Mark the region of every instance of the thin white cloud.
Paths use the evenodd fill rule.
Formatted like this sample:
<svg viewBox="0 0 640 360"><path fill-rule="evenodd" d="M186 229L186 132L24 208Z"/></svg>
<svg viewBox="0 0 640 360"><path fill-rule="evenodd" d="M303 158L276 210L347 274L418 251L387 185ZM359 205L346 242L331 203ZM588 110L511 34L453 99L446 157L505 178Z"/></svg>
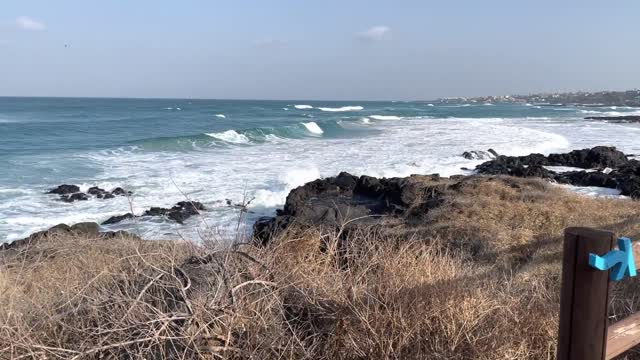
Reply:
<svg viewBox="0 0 640 360"><path fill-rule="evenodd" d="M372 41L377 41L386 39L390 38L391 33L391 29L387 26L375 26L368 29L357 34L359 38Z"/></svg>
<svg viewBox="0 0 640 360"><path fill-rule="evenodd" d="M43 22L37 20L30 17L24 16L19 16L15 21L15 25L22 29L27 30L31 30L35 31L44 30L46 26Z"/></svg>

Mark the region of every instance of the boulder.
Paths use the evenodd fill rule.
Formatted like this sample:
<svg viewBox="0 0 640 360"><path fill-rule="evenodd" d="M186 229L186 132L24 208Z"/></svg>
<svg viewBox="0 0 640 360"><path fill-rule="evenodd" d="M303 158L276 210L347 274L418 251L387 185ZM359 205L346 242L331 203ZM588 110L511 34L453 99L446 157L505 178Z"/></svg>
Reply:
<svg viewBox="0 0 640 360"><path fill-rule="evenodd" d="M169 210L166 214L168 218L177 222L181 224L190 217L194 215L197 215L206 208L200 202L192 201L182 201L177 204Z"/></svg>
<svg viewBox="0 0 640 360"><path fill-rule="evenodd" d="M571 171L573 172L566 172L555 175L555 180L560 183L569 184L576 186L591 186L611 188L617 188L617 183L615 179L612 175L601 172Z"/></svg>
<svg viewBox="0 0 640 360"><path fill-rule="evenodd" d="M499 155L492 149L490 149L486 151L475 151L477 150L467 151L463 152L462 157L469 160L488 160L496 158Z"/></svg>
<svg viewBox="0 0 640 360"><path fill-rule="evenodd" d="M75 185L71 185L63 184L64 185L59 185L58 187L51 189L47 192L50 194L54 194L65 195L80 192L80 188L79 187Z"/></svg>
<svg viewBox="0 0 640 360"><path fill-rule="evenodd" d="M75 185L68 185L64 184L48 191L48 193L60 195L60 200L66 202L70 202L88 200L90 195L100 199L111 199L117 196L127 196L133 194L130 192L118 187L114 189L110 192L96 186L89 188L86 194L80 192L80 188Z"/></svg>
<svg viewBox="0 0 640 360"><path fill-rule="evenodd" d="M193 215L197 215L202 211L206 210L202 203L195 201L183 201L178 203L170 209L159 207L153 207L143 213L140 217L153 217L164 216L181 224ZM129 219L138 218L130 212L119 216L113 216L102 223L102 225L114 224Z"/></svg>
<svg viewBox="0 0 640 360"><path fill-rule="evenodd" d="M293 225L300 228L317 227L330 231L332 229L346 233L351 227L370 226L379 223L382 218L415 215L423 215L438 202L433 200L438 197L446 182L436 174L424 176L413 175L406 178L378 178L367 176L356 177L347 173L341 173L337 176L313 181L291 191L282 210L278 210L275 217L261 217L254 225L254 239L257 245L266 245L271 238Z"/></svg>
<svg viewBox="0 0 640 360"><path fill-rule="evenodd" d="M135 218L135 217L132 213L128 213L126 214L117 216L113 216L106 220L107 221L102 222L102 225L108 225L113 224L129 219Z"/></svg>
<svg viewBox="0 0 640 360"><path fill-rule="evenodd" d="M618 150L614 147L598 146L590 149L575 150L564 154L550 154L548 158L550 163L550 165L574 167L589 169L596 168L600 169L608 167L612 168L616 168L626 164L629 161L624 153Z"/></svg>
<svg viewBox="0 0 640 360"><path fill-rule="evenodd" d="M534 154L518 157L500 156L493 160L481 164L476 167L477 173L492 175L507 175L519 177L537 177L554 180L560 183L569 184L577 186L594 186L620 189L622 195L626 195L636 199L640 199L640 160L630 160L627 155L613 147L598 146L593 148L577 150L562 154L551 154L547 157L540 154ZM603 170L590 172L584 171L576 171L557 173L547 170L542 166L562 166Z"/></svg>
<svg viewBox="0 0 640 360"><path fill-rule="evenodd" d="M120 187L117 187L111 191L111 194L114 196L129 196L133 194L131 191L127 191L124 189Z"/></svg>
<svg viewBox="0 0 640 360"><path fill-rule="evenodd" d="M100 225L94 222L81 222L83 223L78 223L73 225L70 227L70 231L78 234L89 235L98 235L100 231Z"/></svg>
<svg viewBox="0 0 640 360"><path fill-rule="evenodd" d="M628 115L624 116L601 116L585 117L586 120L601 120L605 121L624 122L640 122L640 116L636 115Z"/></svg>
<svg viewBox="0 0 640 360"><path fill-rule="evenodd" d="M523 167L539 166L562 166L583 168L587 169L596 168L616 168L625 165L629 161L624 153L620 152L614 147L599 146L589 149L575 150L568 153L560 154L551 154L547 157L541 154L532 154L525 156L516 157L506 156L499 156L495 159L476 166L476 170L481 174L521 176L520 173L530 177L533 172L530 170L524 170ZM541 177L548 177L549 174L536 168L536 172L540 172Z"/></svg>
<svg viewBox="0 0 640 360"><path fill-rule="evenodd" d="M97 197L100 198L102 198L107 191L98 187L92 187L88 189L87 193Z"/></svg>
<svg viewBox="0 0 640 360"><path fill-rule="evenodd" d="M84 201L89 200L89 196L87 194L83 193L73 193L75 194L65 195L61 195L60 198L61 201L69 203L77 201Z"/></svg>

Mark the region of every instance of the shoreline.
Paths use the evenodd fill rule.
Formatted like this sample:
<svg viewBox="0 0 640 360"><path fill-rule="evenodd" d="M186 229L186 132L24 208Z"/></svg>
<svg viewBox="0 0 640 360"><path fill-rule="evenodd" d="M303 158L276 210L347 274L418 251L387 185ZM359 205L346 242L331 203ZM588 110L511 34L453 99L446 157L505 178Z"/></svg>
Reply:
<svg viewBox="0 0 640 360"><path fill-rule="evenodd" d="M467 159L486 160L476 167L472 175L455 175L448 178L436 174L426 175L414 175L404 178L378 178L367 176L356 177L344 172L336 177L317 179L292 190L288 194L283 209L277 209L272 216L258 217L253 224L247 224L253 228L252 236L265 243L265 228L274 233L278 230L284 230L297 214L314 213L320 211L311 203L291 205L296 197L309 198L309 186L331 187L333 179L337 178L359 186L374 186L368 183L378 184L375 190L370 189L350 195L360 197L360 201L369 202L368 208L364 210L360 207L360 216L389 215L379 209L386 206L380 203L379 199L398 198L397 190L402 182L406 182L415 176L436 179L433 181L453 183L484 176L509 176L525 178L537 178L561 185L569 186L589 188L619 190L621 195L636 199L640 198L640 162L612 147L600 146L588 149L576 150L566 153L549 155L533 154L517 157L500 155L491 149L486 151L474 150L468 151L461 155ZM207 210L200 202L190 200L181 202L170 208L152 207L140 215L129 213L112 217L100 223L79 223L84 227L100 229L101 225L114 224L124 220L139 219L143 221L151 221L155 218L162 218L181 224L191 216L198 216ZM58 194L63 202L84 201L88 195L107 200L106 193L124 196L132 194L121 188L117 188L111 192L96 187L90 188L87 194L80 192L77 186L65 184L50 190L49 193ZM344 206L343 211L349 211L362 205L357 201L344 201L344 195L328 194L313 190L313 196L323 198L334 207ZM49 230L58 231L60 227L71 229L73 225L60 224L48 230L36 232L26 238L13 241L20 242L47 234ZM249 211L244 204L233 204L229 199L228 206L236 207L242 212ZM127 231L101 231L109 236ZM397 203L393 206L406 206L407 204ZM318 225L318 221L313 220L311 224ZM392 188L384 188L382 184L386 184ZM4 243L6 247L13 243ZM367 185L358 184L366 181Z"/></svg>

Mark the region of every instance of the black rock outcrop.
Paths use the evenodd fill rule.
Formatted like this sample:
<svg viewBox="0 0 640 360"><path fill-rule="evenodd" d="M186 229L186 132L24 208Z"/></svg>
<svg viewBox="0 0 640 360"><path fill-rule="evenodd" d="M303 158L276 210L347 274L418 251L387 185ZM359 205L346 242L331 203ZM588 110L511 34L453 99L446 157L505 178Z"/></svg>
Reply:
<svg viewBox="0 0 640 360"><path fill-rule="evenodd" d="M202 211L206 210L202 203L195 201L181 201L171 208L153 207L146 211L140 216L136 216L131 213L111 217L101 224L104 225L114 224L126 220L141 217L158 217L162 216L181 224L193 215L197 215Z"/></svg>
<svg viewBox="0 0 640 360"><path fill-rule="evenodd" d="M64 184L50 190L46 193L60 195L59 199L64 202L84 201L89 200L91 196L101 199L111 199L117 196L125 196L132 195L132 192L124 190L120 186L111 191L107 191L98 187L90 187L86 193L81 192L79 187L75 185L70 185Z"/></svg>
<svg viewBox="0 0 640 360"><path fill-rule="evenodd" d="M441 179L439 175L414 175L404 178L378 178L367 176L357 177L342 171L338 176L313 181L291 191L282 210L278 210L275 217L262 217L254 223L254 239L257 244L266 245L273 236L295 224L301 227L316 227L328 230L347 231L354 227L364 225L368 226L376 224L386 217L410 216L414 211L425 213L431 207L436 205L443 190L449 184L449 179Z"/></svg>
<svg viewBox="0 0 640 360"><path fill-rule="evenodd" d="M630 160L627 155L613 147L598 146L590 149L575 150L568 153L545 156L541 154L533 154L519 157L501 156L477 166L476 169L479 174L498 175L507 175L519 177L538 177L576 186L594 186L618 189L622 194L636 199L640 199L640 162L636 160ZM563 166L586 169L581 171L557 172L546 169L545 166ZM593 171L585 171L589 168Z"/></svg>

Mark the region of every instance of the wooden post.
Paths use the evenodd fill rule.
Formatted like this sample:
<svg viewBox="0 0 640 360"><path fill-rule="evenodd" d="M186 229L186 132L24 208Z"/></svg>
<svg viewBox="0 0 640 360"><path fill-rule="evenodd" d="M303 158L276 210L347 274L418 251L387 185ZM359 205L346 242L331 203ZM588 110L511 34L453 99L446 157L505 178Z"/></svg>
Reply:
<svg viewBox="0 0 640 360"><path fill-rule="evenodd" d="M612 232L596 230L585 228L567 228L565 232L561 290L558 347L558 360L602 360L606 358L606 350L608 319L609 293L610 286L609 271L601 271L591 268L588 264L589 253L603 255L614 247L616 238Z"/></svg>

